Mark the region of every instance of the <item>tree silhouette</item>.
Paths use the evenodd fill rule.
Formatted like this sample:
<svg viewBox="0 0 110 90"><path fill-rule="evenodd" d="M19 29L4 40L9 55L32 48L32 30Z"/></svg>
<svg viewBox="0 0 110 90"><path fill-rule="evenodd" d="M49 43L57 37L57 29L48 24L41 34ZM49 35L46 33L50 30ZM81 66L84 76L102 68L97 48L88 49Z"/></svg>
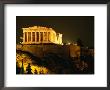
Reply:
<svg viewBox="0 0 110 90"><path fill-rule="evenodd" d="M78 41L76 41L78 46L83 47L84 46L82 41L79 37L77 40Z"/></svg>
<svg viewBox="0 0 110 90"><path fill-rule="evenodd" d="M22 60L22 64L20 73L23 74L24 74L24 70L23 59Z"/></svg>
<svg viewBox="0 0 110 90"><path fill-rule="evenodd" d="M34 74L38 74L37 70L35 68L34 73Z"/></svg>
<svg viewBox="0 0 110 90"><path fill-rule="evenodd" d="M20 74L20 70L21 70L20 66L18 62L16 62L16 74Z"/></svg>
<svg viewBox="0 0 110 90"><path fill-rule="evenodd" d="M26 68L27 74L32 74L31 69L32 71L31 66L29 62L28 65Z"/></svg>
<svg viewBox="0 0 110 90"><path fill-rule="evenodd" d="M82 55L83 48L81 47L84 47L82 40L79 38L77 40L77 45L80 46L80 60L83 60L83 53Z"/></svg>

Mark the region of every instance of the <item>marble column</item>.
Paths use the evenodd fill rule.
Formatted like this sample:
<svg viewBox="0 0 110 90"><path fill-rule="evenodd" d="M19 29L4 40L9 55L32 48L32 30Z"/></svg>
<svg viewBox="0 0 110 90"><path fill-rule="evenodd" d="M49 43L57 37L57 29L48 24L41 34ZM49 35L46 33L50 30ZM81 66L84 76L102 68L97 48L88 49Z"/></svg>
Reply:
<svg viewBox="0 0 110 90"><path fill-rule="evenodd" d="M38 35L39 39L38 42L40 42L40 32L38 32L39 37Z"/></svg>
<svg viewBox="0 0 110 90"><path fill-rule="evenodd" d="M32 41L32 32L30 32L30 44Z"/></svg>
<svg viewBox="0 0 110 90"><path fill-rule="evenodd" d="M27 33L27 43L28 41L28 31Z"/></svg>
<svg viewBox="0 0 110 90"><path fill-rule="evenodd" d="M40 35L41 35L39 31L39 42L41 43L41 36Z"/></svg>
<svg viewBox="0 0 110 90"><path fill-rule="evenodd" d="M34 32L35 34L35 41L34 41L36 44L36 32Z"/></svg>
<svg viewBox="0 0 110 90"><path fill-rule="evenodd" d="M25 44L25 31L23 34L23 41Z"/></svg>
<svg viewBox="0 0 110 90"><path fill-rule="evenodd" d="M46 41L48 42L48 31L47 33L47 37Z"/></svg>
<svg viewBox="0 0 110 90"><path fill-rule="evenodd" d="M45 39L44 36L44 31L42 36L43 36L43 41L42 42L46 41L44 39Z"/></svg>
<svg viewBox="0 0 110 90"><path fill-rule="evenodd" d="M31 44L32 42L32 31L31 33Z"/></svg>

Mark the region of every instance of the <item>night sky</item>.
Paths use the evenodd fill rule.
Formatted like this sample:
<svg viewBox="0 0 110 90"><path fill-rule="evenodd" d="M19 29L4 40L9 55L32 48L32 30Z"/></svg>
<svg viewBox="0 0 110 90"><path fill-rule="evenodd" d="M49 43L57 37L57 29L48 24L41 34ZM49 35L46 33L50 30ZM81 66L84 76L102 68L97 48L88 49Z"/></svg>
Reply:
<svg viewBox="0 0 110 90"><path fill-rule="evenodd" d="M26 27L37 26L43 26L47 27L52 28L58 33L62 33L63 35L63 43L75 42L78 38L80 38L85 46L94 47L94 16L16 16L16 29L17 43L20 42L20 38L22 35L22 28Z"/></svg>

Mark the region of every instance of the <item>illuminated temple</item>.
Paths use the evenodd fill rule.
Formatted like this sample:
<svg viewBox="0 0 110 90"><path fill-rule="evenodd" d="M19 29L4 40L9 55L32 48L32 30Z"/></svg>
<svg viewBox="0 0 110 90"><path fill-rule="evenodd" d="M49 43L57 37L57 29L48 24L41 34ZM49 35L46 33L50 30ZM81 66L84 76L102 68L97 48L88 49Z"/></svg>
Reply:
<svg viewBox="0 0 110 90"><path fill-rule="evenodd" d="M26 28L22 28L23 30L23 40L22 44L34 44L47 43L62 44L62 34L58 33L57 33L51 28L44 27L38 26L34 26L32 27Z"/></svg>

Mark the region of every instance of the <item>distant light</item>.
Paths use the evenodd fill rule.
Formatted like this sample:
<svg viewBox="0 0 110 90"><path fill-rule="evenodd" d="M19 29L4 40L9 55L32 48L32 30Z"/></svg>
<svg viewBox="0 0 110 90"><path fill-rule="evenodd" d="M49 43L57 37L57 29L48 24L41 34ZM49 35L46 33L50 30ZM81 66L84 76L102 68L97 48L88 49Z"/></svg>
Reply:
<svg viewBox="0 0 110 90"><path fill-rule="evenodd" d="M69 46L71 43L68 43Z"/></svg>
<svg viewBox="0 0 110 90"><path fill-rule="evenodd" d="M77 43L75 43L73 44L77 46Z"/></svg>
<svg viewBox="0 0 110 90"><path fill-rule="evenodd" d="M20 37L20 39L23 39L23 37Z"/></svg>
<svg viewBox="0 0 110 90"><path fill-rule="evenodd" d="M60 45L65 45L63 43Z"/></svg>

